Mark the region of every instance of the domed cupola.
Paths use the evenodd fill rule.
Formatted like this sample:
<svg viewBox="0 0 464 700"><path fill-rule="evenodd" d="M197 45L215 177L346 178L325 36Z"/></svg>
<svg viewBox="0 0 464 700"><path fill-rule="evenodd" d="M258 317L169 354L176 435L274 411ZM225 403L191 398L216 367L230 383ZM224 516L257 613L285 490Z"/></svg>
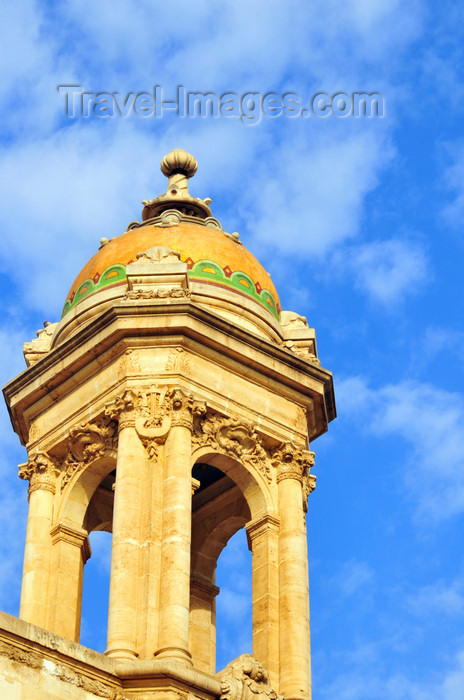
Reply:
<svg viewBox="0 0 464 700"><path fill-rule="evenodd" d="M272 339L278 339L281 308L279 298L268 273L256 259L242 244L237 233L230 234L224 231L219 221L211 215L210 200L193 197L189 192L188 181L197 171L197 163L194 157L181 149L176 149L164 157L161 163L162 173L169 178L166 192L149 201L143 201L142 222L132 222L123 234L111 239L102 238L100 248L79 273L72 285L64 305L62 319L54 336L54 346L79 330L98 314L114 304L126 300L131 289L130 279L144 260L160 259L162 249L185 268L187 292L190 299L232 322ZM168 289L169 285L165 283L163 293L169 299ZM143 302L144 294L139 290L139 300Z"/></svg>

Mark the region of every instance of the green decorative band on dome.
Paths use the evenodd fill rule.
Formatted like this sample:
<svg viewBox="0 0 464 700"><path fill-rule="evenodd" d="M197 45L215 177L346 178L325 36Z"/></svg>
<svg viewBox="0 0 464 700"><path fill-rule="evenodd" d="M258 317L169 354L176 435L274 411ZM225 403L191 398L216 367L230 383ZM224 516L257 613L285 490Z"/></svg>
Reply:
<svg viewBox="0 0 464 700"><path fill-rule="evenodd" d="M222 268L215 262L208 260L202 260L193 264L189 271L189 278L210 282L230 288L252 298L263 306L269 311L279 320L280 315L274 298L268 290L262 289L258 283L255 284L249 276L242 272L238 271L232 272L229 267Z"/></svg>
<svg viewBox="0 0 464 700"><path fill-rule="evenodd" d="M262 289L259 283L255 283L247 274L239 271L233 271L227 266L223 268L212 260L202 260L195 262L187 257L188 274L191 279L229 288L253 299L270 312L279 320L280 316L280 311L272 294L266 289ZM126 281L126 266L122 264L115 264L108 267L100 276L97 272L93 279L88 279L81 283L76 292L71 294L65 303L62 314L62 318L80 302L97 292L110 287L122 284Z"/></svg>
<svg viewBox="0 0 464 700"><path fill-rule="evenodd" d="M63 309L62 316L64 316L81 301L104 288L124 283L126 279L125 265L119 264L115 264L108 267L100 276L97 272L93 279L88 279L81 283L76 292L72 294L66 301Z"/></svg>

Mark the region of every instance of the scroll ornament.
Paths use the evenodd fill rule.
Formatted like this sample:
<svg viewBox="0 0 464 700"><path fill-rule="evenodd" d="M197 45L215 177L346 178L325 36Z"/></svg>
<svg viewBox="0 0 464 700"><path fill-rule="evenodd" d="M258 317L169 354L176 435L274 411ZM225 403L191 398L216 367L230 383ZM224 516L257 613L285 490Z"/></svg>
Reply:
<svg viewBox="0 0 464 700"><path fill-rule="evenodd" d="M63 490L74 474L81 471L84 467L98 457L108 452L116 451L117 447L117 426L116 421L108 416L103 416L93 422L82 423L72 429L69 434L68 447L68 451L64 463L64 472L61 484L61 490Z"/></svg>
<svg viewBox="0 0 464 700"><path fill-rule="evenodd" d="M272 688L269 681L269 675L265 668L250 654L243 654L228 665L218 676L221 686L221 691L220 700L281 700L281 697Z"/></svg>
<svg viewBox="0 0 464 700"><path fill-rule="evenodd" d="M29 458L27 463L19 466L19 477L25 480L29 480L29 495L35 490L38 489L48 490L55 494L55 489L56 479L59 473L59 469L55 461L44 452L38 452Z"/></svg>
<svg viewBox="0 0 464 700"><path fill-rule="evenodd" d="M193 443L198 446L210 445L217 447L236 459L253 466L262 472L268 482L272 482L272 474L268 457L262 438L257 432L254 426L237 417L229 418L215 414L207 414L194 421Z"/></svg>

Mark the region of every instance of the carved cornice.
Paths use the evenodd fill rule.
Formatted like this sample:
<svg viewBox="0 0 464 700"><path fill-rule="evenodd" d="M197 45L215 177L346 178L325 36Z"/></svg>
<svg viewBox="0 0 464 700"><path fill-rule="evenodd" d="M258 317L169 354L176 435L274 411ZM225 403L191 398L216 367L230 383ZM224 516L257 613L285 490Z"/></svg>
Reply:
<svg viewBox="0 0 464 700"><path fill-rule="evenodd" d="M221 684L221 691L220 700L279 700L281 697L273 689L270 685L268 671L250 654L243 654L228 665L218 676Z"/></svg>
<svg viewBox="0 0 464 700"><path fill-rule="evenodd" d="M268 456L261 437L257 432L254 426L238 417L229 418L208 412L194 420L193 436L192 441L195 446L211 446L246 464L253 466L264 475L268 482L272 482L272 473Z"/></svg>
<svg viewBox="0 0 464 700"><path fill-rule="evenodd" d="M68 443L68 451L64 463L64 471L61 483L61 490L63 490L74 474L83 470L85 466L100 456L106 453L111 452L117 449L117 425L115 420L106 415L92 422L82 423L71 429L69 434Z"/></svg>
<svg viewBox="0 0 464 700"><path fill-rule="evenodd" d="M55 494L56 488L56 480L59 473L59 469L56 463L49 455L44 452L38 452L31 456L26 464L19 465L19 477L25 480L29 480L29 495L34 491L40 489L49 491Z"/></svg>

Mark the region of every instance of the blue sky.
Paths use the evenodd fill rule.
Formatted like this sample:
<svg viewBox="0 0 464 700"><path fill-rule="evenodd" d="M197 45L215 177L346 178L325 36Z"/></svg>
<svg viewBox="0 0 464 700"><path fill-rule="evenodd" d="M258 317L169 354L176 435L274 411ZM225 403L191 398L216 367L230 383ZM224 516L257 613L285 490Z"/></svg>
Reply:
<svg viewBox="0 0 464 700"><path fill-rule="evenodd" d="M200 161L191 192L213 198L212 211L228 231L239 231L243 241L271 273L284 307L304 314L316 329L321 363L333 372L339 417L315 444L317 488L310 498L309 539L314 700L461 700L464 696L464 428L462 278L464 198L464 99L463 7L461 3L387 0L266 1L139 3L72 0L58 4L25 0L5 7L2 25L0 175L0 289L3 301L0 329L3 384L23 369L22 342L32 339L44 320L57 321L72 279L97 248L99 239L122 233L130 221L140 218L141 200L163 192L166 183L158 168L161 157L174 147L184 147ZM196 92L297 93L306 103L316 93L380 92L385 98L384 118L265 116L253 126L237 118L181 118L172 113L159 118L67 118L57 85L78 84L92 92L150 92L156 84L172 95L178 83ZM0 496L1 562L0 608L17 614L27 506L26 487L15 475L25 456L2 408L0 418L2 492ZM223 665L246 648L249 604L249 556L239 535L221 559L220 657ZM94 557L88 565L82 641L92 646L105 645L91 605L102 608L98 581L104 580L107 543L93 539Z"/></svg>

